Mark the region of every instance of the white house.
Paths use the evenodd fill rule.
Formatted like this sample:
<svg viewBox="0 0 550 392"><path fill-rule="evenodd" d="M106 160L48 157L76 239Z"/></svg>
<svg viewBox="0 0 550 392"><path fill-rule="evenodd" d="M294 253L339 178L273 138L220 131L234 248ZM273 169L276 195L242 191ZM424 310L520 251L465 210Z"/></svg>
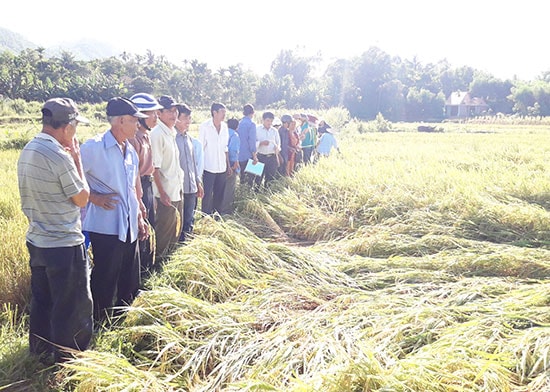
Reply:
<svg viewBox="0 0 550 392"><path fill-rule="evenodd" d="M473 97L467 92L457 91L452 93L447 99L445 103L445 114L447 118L466 118L480 115L487 111L489 107L482 98Z"/></svg>

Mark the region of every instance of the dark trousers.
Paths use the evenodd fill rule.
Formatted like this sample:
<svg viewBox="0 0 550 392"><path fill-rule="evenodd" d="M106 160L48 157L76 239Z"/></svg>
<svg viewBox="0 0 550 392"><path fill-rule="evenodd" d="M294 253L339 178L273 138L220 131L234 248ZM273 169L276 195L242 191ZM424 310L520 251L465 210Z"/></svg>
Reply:
<svg viewBox="0 0 550 392"><path fill-rule="evenodd" d="M61 361L71 356L63 351L62 346L78 350L85 350L89 345L92 335L93 328L92 311L92 300L89 281L90 269L84 244L72 247L46 248L38 248L27 242L30 257L32 298L31 299L29 344L30 352L39 355L47 355L53 351L56 361Z"/></svg>
<svg viewBox="0 0 550 392"><path fill-rule="evenodd" d="M246 174L245 169L248 163L248 160L244 161L239 161L240 169L240 184L248 184L249 186L253 186L254 184L255 177L253 174L247 173Z"/></svg>
<svg viewBox="0 0 550 392"><path fill-rule="evenodd" d="M204 196L202 202L202 212L209 215L215 212L222 213L224 192L227 176L227 172L217 173L212 173L204 170L203 177Z"/></svg>
<svg viewBox="0 0 550 392"><path fill-rule="evenodd" d="M136 255L137 249L137 240L133 242L128 241L124 242L119 240L117 235L109 235L90 232L93 256L93 267L91 275L91 287L94 309L94 319L99 322L109 315L113 306L118 307L131 304L139 288L140 280L139 259Z"/></svg>
<svg viewBox="0 0 550 392"><path fill-rule="evenodd" d="M183 204L183 222L182 229L180 235L180 241L185 241L185 234L192 233L194 224L194 215L197 204L197 197L196 193L184 193Z"/></svg>
<svg viewBox="0 0 550 392"><path fill-rule="evenodd" d="M152 183L152 176L142 176L141 179L142 190L143 192L142 200L147 210L147 219L152 226L156 225L155 224L155 215L154 200L155 200L153 192Z"/></svg>
<svg viewBox="0 0 550 392"><path fill-rule="evenodd" d="M313 147L304 147L302 148L303 154L303 163L306 164L312 163L312 159L311 161L313 151Z"/></svg>
<svg viewBox="0 0 550 392"><path fill-rule="evenodd" d="M263 179L266 186L277 176L278 165L277 158L275 154L266 155L262 154L258 154L258 160L264 164L264 170L262 176L256 176L256 184L260 186Z"/></svg>
<svg viewBox="0 0 550 392"><path fill-rule="evenodd" d="M238 174L232 171L231 175L226 178L225 190L224 191L223 203L221 213L224 214L231 214L233 211L233 207L235 196L236 180ZM233 167L234 163L232 161L231 166Z"/></svg>
<svg viewBox="0 0 550 392"><path fill-rule="evenodd" d="M139 241L138 248L139 246L140 269L142 278L147 278L153 267L155 259L155 250L154 243L151 238L154 238L154 233L150 233L150 237L143 241ZM141 182L143 193L142 200L147 210L147 219L150 224L149 229L153 230L155 219L154 197L152 185L152 176L141 176Z"/></svg>

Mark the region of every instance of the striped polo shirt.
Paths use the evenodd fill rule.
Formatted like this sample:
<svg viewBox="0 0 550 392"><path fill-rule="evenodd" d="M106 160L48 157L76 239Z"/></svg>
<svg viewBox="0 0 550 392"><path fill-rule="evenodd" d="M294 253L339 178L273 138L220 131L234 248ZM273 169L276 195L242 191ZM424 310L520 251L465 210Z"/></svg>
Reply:
<svg viewBox="0 0 550 392"><path fill-rule="evenodd" d="M46 248L78 246L84 242L84 237L81 231L81 221L80 208L72 202L71 198L81 192L86 185L79 176L72 157L55 138L45 133L40 133L24 147L18 161L18 182L22 208L29 221L29 226L26 237L27 241L37 247Z"/></svg>

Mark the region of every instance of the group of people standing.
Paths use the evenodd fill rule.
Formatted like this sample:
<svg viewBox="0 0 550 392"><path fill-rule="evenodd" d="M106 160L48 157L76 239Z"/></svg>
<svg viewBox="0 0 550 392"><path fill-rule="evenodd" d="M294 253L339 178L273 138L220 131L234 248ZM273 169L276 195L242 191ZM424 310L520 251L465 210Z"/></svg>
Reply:
<svg viewBox="0 0 550 392"><path fill-rule="evenodd" d="M198 139L188 135L192 112L189 106L166 95L157 98L147 93L137 93L130 98L116 97L107 102L106 112L110 129L79 145L76 135L77 125L90 122L79 113L76 105L70 98L52 98L42 108L42 131L23 148L18 163L18 178L22 209L30 222L26 237L31 269L30 351L42 358L53 357L56 362L70 358L70 351L87 349L94 329L123 306L131 303L139 291L142 278L163 261L177 243L184 242L193 230L195 212L200 198L203 214L226 214L232 212L237 176L241 185L259 186L263 182L267 185L279 175L290 176L300 162L309 163L317 140L317 133L323 131L310 125L306 115L282 115L280 127L273 126L275 116L270 112L263 113L261 125L253 123L254 107L248 103L243 109L243 118L225 120L226 108L222 103L213 103L210 111L211 117L199 126ZM261 176L249 174L249 165L264 164ZM87 248L91 243L92 266L87 256Z"/></svg>

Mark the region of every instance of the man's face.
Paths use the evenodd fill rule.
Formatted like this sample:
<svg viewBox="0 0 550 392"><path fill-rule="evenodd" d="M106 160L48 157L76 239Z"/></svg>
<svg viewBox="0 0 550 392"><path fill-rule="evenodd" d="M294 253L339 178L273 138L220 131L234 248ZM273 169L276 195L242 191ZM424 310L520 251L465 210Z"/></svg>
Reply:
<svg viewBox="0 0 550 392"><path fill-rule="evenodd" d="M134 138L136 133L137 132L139 123L137 118L130 115L123 115L125 116L121 116L121 118L122 132L125 138L125 139Z"/></svg>
<svg viewBox="0 0 550 392"><path fill-rule="evenodd" d="M153 128L156 126L158 118L158 111L156 110L152 110L150 111L143 111L142 113L148 116L149 117L145 119L145 122L149 128Z"/></svg>
<svg viewBox="0 0 550 392"><path fill-rule="evenodd" d="M169 109L164 109L160 110L159 118L165 125L171 128L175 125L178 116L178 112L176 107L173 107Z"/></svg>
<svg viewBox="0 0 550 392"><path fill-rule="evenodd" d="M182 113L178 116L178 120L176 124L176 129L177 127L178 131L185 132L188 130L191 122L191 115L185 114L186 113Z"/></svg>
<svg viewBox="0 0 550 392"><path fill-rule="evenodd" d="M63 146L67 147L72 145L72 141L76 133L76 128L78 124L78 120L73 120L69 122L65 128L65 132L63 134L63 139L61 143Z"/></svg>
<svg viewBox="0 0 550 392"><path fill-rule="evenodd" d="M213 118L214 122L222 122L225 118L226 113L226 109L219 109L218 111L214 111L213 114Z"/></svg>
<svg viewBox="0 0 550 392"><path fill-rule="evenodd" d="M264 128L268 129L271 128L273 121L273 119L271 118L265 118L267 119L263 119L263 124Z"/></svg>

